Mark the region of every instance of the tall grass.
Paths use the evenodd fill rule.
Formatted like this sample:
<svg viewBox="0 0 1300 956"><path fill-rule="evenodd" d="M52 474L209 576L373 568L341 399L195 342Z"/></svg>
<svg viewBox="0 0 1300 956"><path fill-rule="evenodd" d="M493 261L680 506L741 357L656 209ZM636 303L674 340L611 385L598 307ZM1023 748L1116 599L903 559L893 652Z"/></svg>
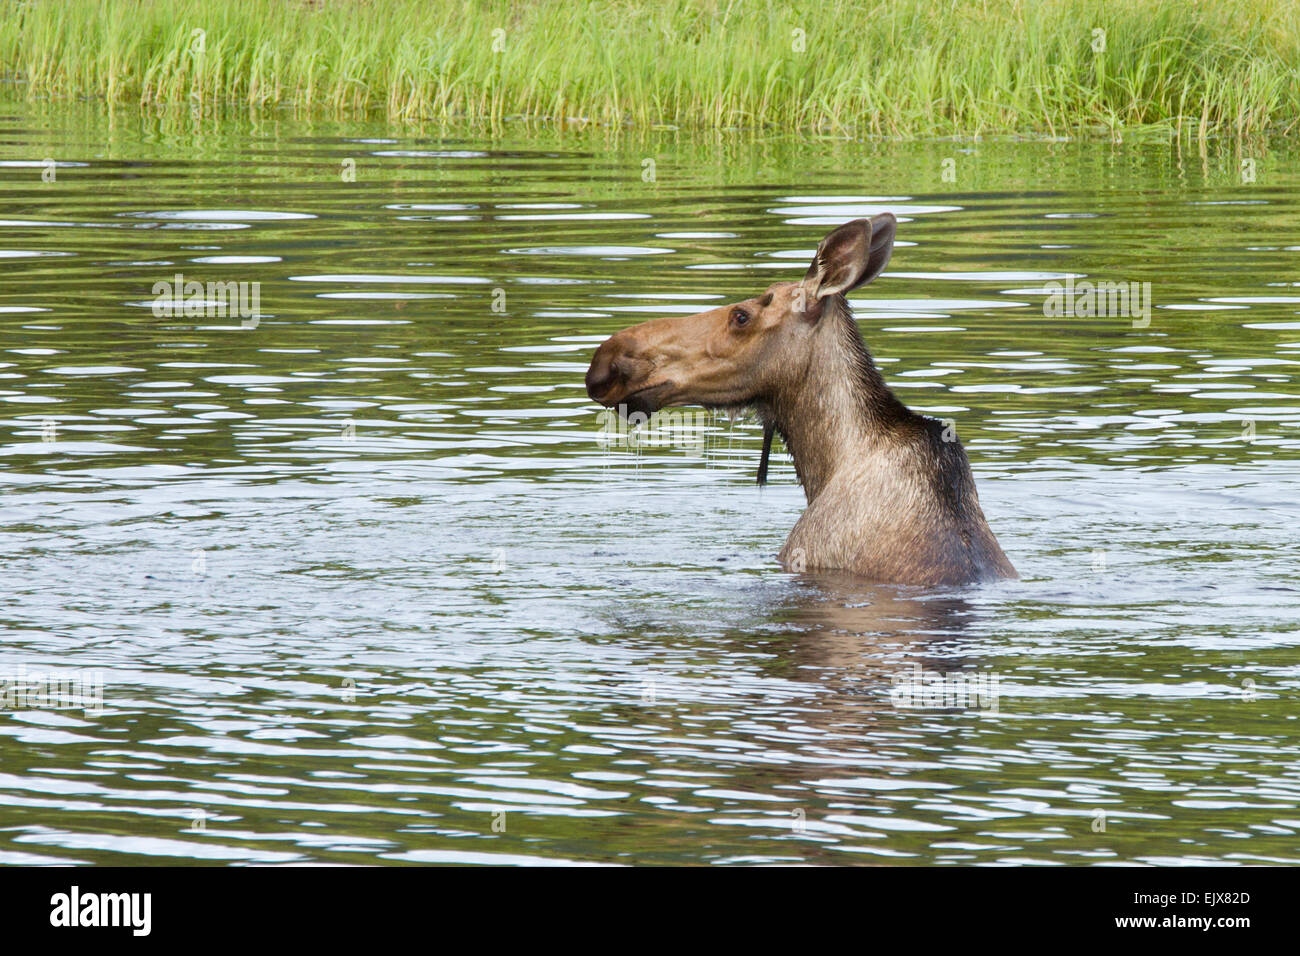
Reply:
<svg viewBox="0 0 1300 956"><path fill-rule="evenodd" d="M97 97L120 103L214 111L289 106L341 115L382 110L394 119L464 119L498 122L511 117L637 125L744 126L900 136L1040 132L1057 135L1154 127L1203 137L1295 131L1300 122L1300 5L1292 0L981 0L590 0L316 0L0 0L0 67L14 96Z"/></svg>

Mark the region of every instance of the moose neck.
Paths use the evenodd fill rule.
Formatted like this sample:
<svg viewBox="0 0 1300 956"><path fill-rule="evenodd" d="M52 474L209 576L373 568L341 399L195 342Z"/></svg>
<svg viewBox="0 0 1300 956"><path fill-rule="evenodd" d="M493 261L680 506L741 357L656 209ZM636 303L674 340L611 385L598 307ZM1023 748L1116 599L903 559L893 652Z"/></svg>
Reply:
<svg viewBox="0 0 1300 956"><path fill-rule="evenodd" d="M872 360L844 297L837 295L827 300L812 339L813 350L806 373L770 399L765 410L786 442L809 504L822 492L844 463L861 459L867 447L885 438L893 425L913 415L890 391Z"/></svg>

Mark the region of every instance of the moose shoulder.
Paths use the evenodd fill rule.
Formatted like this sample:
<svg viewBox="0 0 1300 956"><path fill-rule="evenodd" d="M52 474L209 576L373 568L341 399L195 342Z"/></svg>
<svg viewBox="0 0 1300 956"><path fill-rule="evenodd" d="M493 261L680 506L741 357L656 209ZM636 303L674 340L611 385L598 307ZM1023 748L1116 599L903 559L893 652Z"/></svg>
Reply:
<svg viewBox="0 0 1300 956"><path fill-rule="evenodd" d="M841 225L823 239L805 276L798 282L777 283L755 298L694 315L654 319L618 332L598 347L586 376L587 393L604 406L648 414L671 404L756 408L767 429L781 433L809 503L780 552L780 561L790 570L839 569L881 582L929 585L965 583L1017 576L983 516L967 456L955 436L936 420L911 412L887 387L863 341L844 294L880 275L890 258L896 229L895 216L887 213Z"/></svg>

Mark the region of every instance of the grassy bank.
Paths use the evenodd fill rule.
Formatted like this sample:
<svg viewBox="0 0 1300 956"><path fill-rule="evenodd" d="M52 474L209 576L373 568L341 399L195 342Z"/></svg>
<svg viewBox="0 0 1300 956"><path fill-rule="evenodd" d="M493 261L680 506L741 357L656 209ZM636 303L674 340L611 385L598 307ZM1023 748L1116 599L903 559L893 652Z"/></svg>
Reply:
<svg viewBox="0 0 1300 956"><path fill-rule="evenodd" d="M845 0L786 4L762 0L534 0L514 4L484 0L318 0L0 0L0 68L11 97L93 97L113 102L219 111L292 107L341 115L379 110L396 119L562 119L633 125L747 126L904 136L1033 132L1061 135L1084 131L1165 128L1190 136L1251 136L1300 128L1300 5L1292 0Z"/></svg>

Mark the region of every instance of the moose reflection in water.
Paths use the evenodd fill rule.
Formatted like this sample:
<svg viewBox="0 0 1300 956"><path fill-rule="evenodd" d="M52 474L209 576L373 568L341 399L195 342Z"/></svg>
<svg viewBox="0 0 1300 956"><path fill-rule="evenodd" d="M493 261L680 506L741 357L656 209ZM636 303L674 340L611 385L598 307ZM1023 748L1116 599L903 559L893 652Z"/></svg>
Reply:
<svg viewBox="0 0 1300 956"><path fill-rule="evenodd" d="M960 653L937 655L930 648L935 640L960 646L980 610L959 590L938 593L886 584L873 584L845 571L819 571L795 575L790 593L770 614L781 627L780 662L798 669L803 678L813 678L836 695L850 695L850 709L860 716L862 707L873 703L898 710L955 708L997 711L997 677Z"/></svg>

